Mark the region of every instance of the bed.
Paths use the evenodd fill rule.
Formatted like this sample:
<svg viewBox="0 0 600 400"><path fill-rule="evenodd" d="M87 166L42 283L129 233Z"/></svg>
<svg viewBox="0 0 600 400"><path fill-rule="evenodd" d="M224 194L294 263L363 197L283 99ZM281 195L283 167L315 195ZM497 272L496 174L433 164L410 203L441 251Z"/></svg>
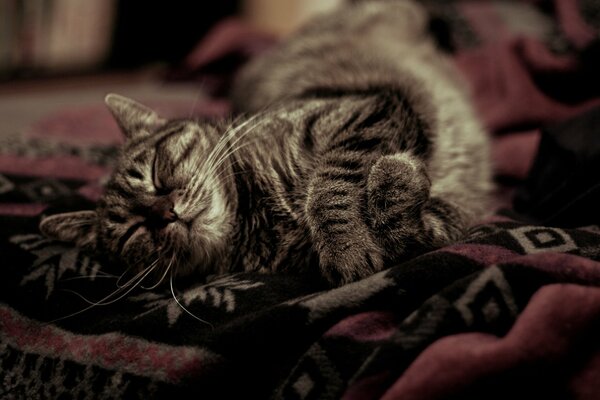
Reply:
<svg viewBox="0 0 600 400"><path fill-rule="evenodd" d="M596 399L600 397L600 219L598 210L600 107L600 90L592 78L598 73L600 10L594 1L437 2L425 1L435 18L432 27L467 79L478 110L492 138L496 180L495 213L473 227L461 242L430 252L357 282L331 290L303 275L242 273L209 277L203 282L176 281L175 287L156 290L134 289L122 296L111 296L118 278L102 258L42 237L37 228L41 214L94 207L121 141L117 127L101 104L101 93L114 90L114 82L97 84L83 105L58 88L45 103L14 95L29 106L26 126L15 125L0 137L0 398L129 398L152 399L170 396L214 398L375 399L523 398ZM125 84L120 92L147 102L165 115L216 118L228 113L228 102L222 97L238 67L274 42L231 18L217 25L160 85L137 93Z"/></svg>

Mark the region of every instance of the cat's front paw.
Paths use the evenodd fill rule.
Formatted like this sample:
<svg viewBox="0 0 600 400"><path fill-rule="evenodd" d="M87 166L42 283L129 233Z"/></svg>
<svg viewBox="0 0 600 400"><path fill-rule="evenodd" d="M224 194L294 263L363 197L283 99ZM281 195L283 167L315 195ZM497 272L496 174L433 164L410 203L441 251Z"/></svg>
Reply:
<svg viewBox="0 0 600 400"><path fill-rule="evenodd" d="M339 286L365 278L383 269L383 259L380 248L376 245L369 238L365 240L370 243L366 246L364 242L355 241L351 241L344 243L331 243L320 249L319 253L321 273L333 286Z"/></svg>

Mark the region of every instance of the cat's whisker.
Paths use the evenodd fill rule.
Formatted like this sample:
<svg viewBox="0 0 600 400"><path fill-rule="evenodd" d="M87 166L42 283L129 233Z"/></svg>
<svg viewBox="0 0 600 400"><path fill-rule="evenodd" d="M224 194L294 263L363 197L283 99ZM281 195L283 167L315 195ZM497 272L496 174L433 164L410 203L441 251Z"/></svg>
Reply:
<svg viewBox="0 0 600 400"><path fill-rule="evenodd" d="M192 317L197 320L203 323L209 325L214 330L214 326L209 322L200 318L191 312L180 302L175 293L173 282L173 279L175 274L173 269L172 271L171 269L170 280L170 288L172 295L173 298L180 308ZM170 266L173 260L172 258L171 261L169 265Z"/></svg>
<svg viewBox="0 0 600 400"><path fill-rule="evenodd" d="M95 277L87 276L80 276L67 278L63 278L60 280L64 282L78 280L83 280L108 279L118 279L118 277L117 276L107 275L100 275Z"/></svg>
<svg viewBox="0 0 600 400"><path fill-rule="evenodd" d="M199 88L199 92L198 93L195 97L188 115L188 119L190 119L194 116L194 112L199 101L201 96L202 91L203 93L202 87L202 83Z"/></svg>
<svg viewBox="0 0 600 400"><path fill-rule="evenodd" d="M219 182L224 174L230 171L226 170L217 172L220 166L239 150L251 144L252 140L247 142L243 143L234 148L230 146L227 153L223 154L215 164L209 167L208 171L201 171L202 176L212 177L217 175L210 179ZM241 139L249 134L254 129L260 125L260 121L243 133L232 145L236 143ZM191 198L198 198L198 191L206 190L206 184L200 184L192 193ZM219 185L213 185L209 185L208 192L212 194L219 189ZM231 173L224 179L241 174L246 171L239 171L237 172Z"/></svg>
<svg viewBox="0 0 600 400"><path fill-rule="evenodd" d="M228 172L226 170L222 171L214 178L219 181L224 181L234 176L241 175L247 172L247 170L241 170L227 174L228 175L224 175ZM215 188L211 188L210 190L215 190Z"/></svg>
<svg viewBox="0 0 600 400"><path fill-rule="evenodd" d="M241 113L236 118L232 119L224 131L221 135L215 147L218 146L223 139L230 134L230 131L238 127L234 126L241 120L245 117L245 114ZM217 149L213 148L211 152L211 155Z"/></svg>
<svg viewBox="0 0 600 400"><path fill-rule="evenodd" d="M234 154L243 148L253 143L250 141L248 142L243 143L236 147L231 149L227 154L225 154L218 164L216 164L213 169L212 167L211 173L213 173L218 170L218 168Z"/></svg>
<svg viewBox="0 0 600 400"><path fill-rule="evenodd" d="M169 263L163 274L157 282L153 285L149 287L141 286L142 289L146 290L150 290L154 289L160 285L163 281L168 273L171 267L171 263Z"/></svg>
<svg viewBox="0 0 600 400"><path fill-rule="evenodd" d="M108 305L113 303L123 298L140 284L156 267L158 260L156 260L148 267L143 270L121 287L116 290L115 291L98 302L95 303L95 305ZM126 289L125 293L121 295L117 298L109 301L104 301L117 294ZM131 285L128 289L127 287Z"/></svg>
<svg viewBox="0 0 600 400"><path fill-rule="evenodd" d="M87 265L85 266L80 267L80 271L88 271L93 274L94 277L100 277L98 276L106 277L110 277L117 278L120 276L106 272L99 269L95 271L94 266ZM101 267L96 264L98 268L100 268Z"/></svg>
<svg viewBox="0 0 600 400"><path fill-rule="evenodd" d="M65 316L50 321L47 323L54 323L83 313L97 306L104 306L112 304L120 300L126 296L140 284L154 269L156 265L152 267L148 267L134 277L125 284L98 301L96 302L91 301L81 294L74 291L66 290L65 291L74 293L86 302L90 304L89 306L83 309ZM118 295L118 297L114 299L111 298ZM126 287L131 285L131 288Z"/></svg>
<svg viewBox="0 0 600 400"><path fill-rule="evenodd" d="M80 266L80 273L86 273L87 270L91 275L82 275L74 277L66 278L62 278L61 281L66 281L83 279L87 279L92 280L98 278L107 278L118 279L119 277L118 275L112 274L99 270L94 271L94 268L88 265L89 266Z"/></svg>
<svg viewBox="0 0 600 400"><path fill-rule="evenodd" d="M222 154L218 160L206 171L206 174L211 174L215 172L219 166L233 154L241 148L239 147L233 148L238 142L244 138L260 125L264 121L260 121L255 124L249 128L236 138L236 140L229 144L227 148L226 153ZM250 144L249 142L244 145Z"/></svg>
<svg viewBox="0 0 600 400"><path fill-rule="evenodd" d="M247 125L260 117L263 117L265 112L271 107L266 105L263 110L261 110L238 126L231 128L236 122L236 121L245 116L243 114L239 116L230 126L223 135L207 159L205 165L211 165L214 161L214 156L222 157L218 154L223 151L227 151L227 148L232 146L239 141L239 138L231 144L230 140ZM253 129L261 122L259 122L249 129ZM245 134L239 135L241 136Z"/></svg>
<svg viewBox="0 0 600 400"><path fill-rule="evenodd" d="M226 152L219 155L216 161L205 162L199 170L199 176L211 177L215 174L219 167L233 154L241 148L250 143L249 142L232 149L234 145L250 133L254 129L262 123L259 121L246 130L240 135L229 146L223 147L222 151ZM196 187L191 189L191 198L197 198L198 192L206 186L203 181L198 181L200 182ZM254 117L243 123L240 127L247 124L247 123L256 118ZM216 190L217 186L215 185L211 185L211 190ZM212 152L210 158L212 157Z"/></svg>
<svg viewBox="0 0 600 400"><path fill-rule="evenodd" d="M208 172L203 172L201 175L211 177L216 173L216 177L210 179L217 182L221 180L222 175L230 171L226 170L217 172L219 167L232 155L236 152L250 144L252 142L248 142L241 145L236 148L232 149L220 160L218 164L210 168ZM197 188L193 189L192 193L190 197L193 198L197 198L200 191L205 190L209 193L213 193L219 189L219 185L213 184L208 186L208 191L207 189L207 185L203 184L199 184ZM239 171L235 173L231 173L226 177L229 177L243 173L245 171Z"/></svg>
<svg viewBox="0 0 600 400"><path fill-rule="evenodd" d="M220 152L225 149L229 141L233 137L246 126L254 121L259 116L256 115L244 121L242 124L234 127L235 121L232 123L231 127L227 129L225 133L222 135L217 143L210 153L205 162L205 165L210 165L214 162L215 158L220 157Z"/></svg>
<svg viewBox="0 0 600 400"><path fill-rule="evenodd" d="M118 287L117 291L122 290L133 284L134 286L140 283L148 273L152 271L156 266L159 260L158 257L156 260L152 262L149 266L143 269L135 275L124 284L119 285L117 281L117 287ZM119 280L123 278L124 274L119 278ZM142 276L142 278L139 277Z"/></svg>
<svg viewBox="0 0 600 400"><path fill-rule="evenodd" d="M159 260L158 258L152 262L149 266L143 269L139 272L132 278L124 284L121 283L122 280L126 275L134 266L133 265L127 268L119 278L116 283L116 286L119 288L126 286L127 286L130 281L136 279L137 276L144 273L147 269L152 267L157 264ZM157 253L155 250L151 255L148 256L148 258L151 257Z"/></svg>
<svg viewBox="0 0 600 400"><path fill-rule="evenodd" d="M84 222L80 221L74 221L70 222L66 221L68 222L63 222L63 226L66 227L74 228L78 227L87 226L91 224L87 221Z"/></svg>
<svg viewBox="0 0 600 400"><path fill-rule="evenodd" d="M96 303L90 300L78 292L74 290L68 289L62 289L60 290L64 292L73 294L77 296L85 302L95 307ZM67 318L78 314L80 312L77 312L66 317L62 317L58 319L49 322L52 322L60 320L64 318ZM92 307L89 307L81 311L82 312L87 310L91 308Z"/></svg>
<svg viewBox="0 0 600 400"><path fill-rule="evenodd" d="M208 156L206 160L199 169L199 174L206 176L211 176L222 164L226 160L236 151L240 149L239 148L232 152L232 147L250 133L258 126L262 123L260 121L246 129L241 135L236 135L249 124L260 117L263 117L265 112L272 108L271 105L266 105L263 109L259 110L256 114L249 118L241 124L234 127L235 124L239 119L244 117L243 113L232 122Z"/></svg>
<svg viewBox="0 0 600 400"><path fill-rule="evenodd" d="M232 142L228 142L224 144L229 146L224 146L225 149L231 148L233 146L242 139L251 131L255 129L255 128L266 121L262 120L257 122L253 125L248 128L241 134ZM256 119L260 114L248 119L247 121L240 125L240 127L246 126L247 122L251 122ZM241 130L239 129L234 133L237 133Z"/></svg>
<svg viewBox="0 0 600 400"><path fill-rule="evenodd" d="M236 126L236 124L240 121L245 117L246 117L246 114L242 113L235 117L237 118L232 119L230 124L227 127L221 136L219 140L219 142L223 140L229 134L231 130L236 129L240 126Z"/></svg>

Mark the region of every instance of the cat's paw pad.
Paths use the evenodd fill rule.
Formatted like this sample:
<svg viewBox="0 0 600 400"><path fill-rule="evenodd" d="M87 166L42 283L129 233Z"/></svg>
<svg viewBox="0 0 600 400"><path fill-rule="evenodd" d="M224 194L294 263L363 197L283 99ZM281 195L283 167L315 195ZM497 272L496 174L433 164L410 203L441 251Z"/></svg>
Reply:
<svg viewBox="0 0 600 400"><path fill-rule="evenodd" d="M413 216L418 219L421 209L428 198L431 184L424 165L422 161L407 153L400 153L381 157L371 168L367 183L367 204L374 228L389 224L390 219L398 220L398 216L404 216L409 219Z"/></svg>
<svg viewBox="0 0 600 400"><path fill-rule="evenodd" d="M356 243L337 246L330 246L326 249L322 249L320 253L320 266L322 274L332 285L339 286L365 278L383 269L383 259L380 249L375 246L362 246Z"/></svg>

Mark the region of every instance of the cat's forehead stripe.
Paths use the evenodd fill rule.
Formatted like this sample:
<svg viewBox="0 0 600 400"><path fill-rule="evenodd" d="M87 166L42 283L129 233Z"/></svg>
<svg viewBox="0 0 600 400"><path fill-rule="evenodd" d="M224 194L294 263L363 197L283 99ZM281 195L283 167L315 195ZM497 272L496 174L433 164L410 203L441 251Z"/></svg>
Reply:
<svg viewBox="0 0 600 400"><path fill-rule="evenodd" d="M153 155L157 147L163 142L177 134L181 133L186 127L182 124L178 124L170 129L153 136L143 138L139 138L128 142L124 151L126 155L126 159L131 160L132 163L138 165L147 163L152 155Z"/></svg>
<svg viewBox="0 0 600 400"><path fill-rule="evenodd" d="M186 141L184 144L184 148L180 151L180 153L173 162L175 166L183 162L187 161L191 156L193 152L196 148L200 141L200 137L196 135L192 137L190 141Z"/></svg>
<svg viewBox="0 0 600 400"><path fill-rule="evenodd" d="M178 133L185 128L185 123L181 121L177 121L177 123L169 123L165 126L161 128L156 132L143 135L134 138L126 142L125 146L128 151L141 147L145 147L155 145L159 142L166 139L170 136Z"/></svg>
<svg viewBox="0 0 600 400"><path fill-rule="evenodd" d="M146 148L139 148L135 153L131 154L129 158L133 161L134 164L141 164L147 161L148 156L150 151Z"/></svg>

